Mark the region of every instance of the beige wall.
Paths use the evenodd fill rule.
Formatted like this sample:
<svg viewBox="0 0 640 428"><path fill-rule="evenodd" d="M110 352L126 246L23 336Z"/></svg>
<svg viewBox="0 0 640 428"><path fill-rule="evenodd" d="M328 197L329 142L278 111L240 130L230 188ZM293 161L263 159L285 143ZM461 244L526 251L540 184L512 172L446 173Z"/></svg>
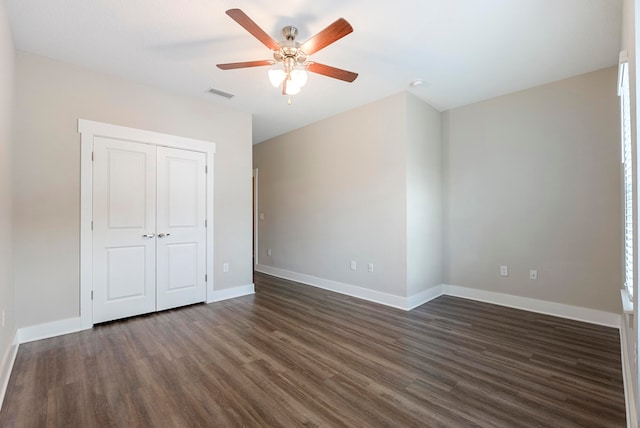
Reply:
<svg viewBox="0 0 640 428"><path fill-rule="evenodd" d="M401 296L406 296L406 118L407 99L403 93L321 121L254 146L254 165L259 171L259 210L265 217L259 224L259 260L260 264ZM357 260L358 271L350 271L350 260ZM374 273L367 272L367 263L374 263ZM267 248L272 248L272 257L267 256Z"/></svg>
<svg viewBox="0 0 640 428"><path fill-rule="evenodd" d="M407 195L407 229L406 233L407 245L407 295L411 296L443 282L442 199L442 148L441 113L410 94L407 94L407 163L406 167L407 175L406 191Z"/></svg>
<svg viewBox="0 0 640 428"><path fill-rule="evenodd" d="M15 332L14 311L14 302L12 270L12 199L11 195L12 167L12 147L14 72L15 53L4 2L0 2L0 311L5 310L5 327L0 329L0 371L2 367L2 361L10 346Z"/></svg>
<svg viewBox="0 0 640 428"><path fill-rule="evenodd" d="M610 68L452 110L444 114L445 140L445 161L446 265L445 280L451 284L613 312L620 312L621 262L621 211L619 111L616 89L617 70ZM499 265L509 265L509 277L499 277ZM528 279L530 269L537 269L539 278L536 282Z"/></svg>
<svg viewBox="0 0 640 428"><path fill-rule="evenodd" d="M408 93L401 93L291 132L254 146L254 165L259 171L259 210L265 217L259 224L259 264L403 297L411 296L442 282L442 267L441 126L440 113ZM351 260L356 260L358 267L354 273L349 266ZM368 272L367 263L374 263L374 272ZM273 251L268 257L267 248Z"/></svg>
<svg viewBox="0 0 640 428"><path fill-rule="evenodd" d="M402 296L412 295L443 282L456 285L611 312L620 312L619 289L621 285L621 210L618 101L616 90L617 70L610 68L448 111L442 115L411 95L402 93L317 123L254 146L254 166L259 169L259 209L266 217L259 222L260 264ZM509 277L499 276L499 265L509 266ZM358 272L348 270L350 259L358 260ZM538 270L538 281L529 280L529 269ZM368 261L377 266L373 275L365 271Z"/></svg>
<svg viewBox="0 0 640 428"><path fill-rule="evenodd" d="M29 54L18 52L17 60L16 111L14 161L14 205L15 297L19 327L79 316L79 215L80 139L76 121L80 118L216 142L214 221L215 259L215 290L252 283L251 248L251 118L249 114L182 97L99 73ZM231 268L229 273L222 273L223 262L228 262Z"/></svg>

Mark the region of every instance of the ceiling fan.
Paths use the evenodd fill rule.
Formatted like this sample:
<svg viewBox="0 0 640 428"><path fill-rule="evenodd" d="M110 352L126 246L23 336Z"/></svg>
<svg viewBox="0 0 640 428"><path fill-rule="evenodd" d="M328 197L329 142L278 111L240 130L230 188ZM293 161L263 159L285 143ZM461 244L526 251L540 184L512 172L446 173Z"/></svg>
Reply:
<svg viewBox="0 0 640 428"><path fill-rule="evenodd" d="M301 88L307 81L307 71L348 82L352 82L358 77L356 73L310 61L310 56L352 32L353 28L345 19L340 18L302 44L295 41L298 34L298 28L291 26L286 26L281 30L285 40L277 42L264 31L240 9L230 9L225 12L229 16L272 51L274 60L263 60L231 63L217 64L218 68L225 70L282 64L281 66L269 70L269 79L274 87L282 86L282 95L293 95L299 93Z"/></svg>

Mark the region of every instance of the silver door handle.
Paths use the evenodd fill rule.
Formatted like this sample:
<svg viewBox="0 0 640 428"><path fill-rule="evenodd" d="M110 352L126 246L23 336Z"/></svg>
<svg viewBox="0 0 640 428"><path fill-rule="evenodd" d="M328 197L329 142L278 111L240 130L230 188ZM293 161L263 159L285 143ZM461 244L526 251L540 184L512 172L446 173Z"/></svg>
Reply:
<svg viewBox="0 0 640 428"><path fill-rule="evenodd" d="M159 235L158 233L158 238L161 238L170 236L170 233L160 233Z"/></svg>
<svg viewBox="0 0 640 428"><path fill-rule="evenodd" d="M143 234L142 237L147 238L154 238L155 236L156 235L152 233L150 234Z"/></svg>

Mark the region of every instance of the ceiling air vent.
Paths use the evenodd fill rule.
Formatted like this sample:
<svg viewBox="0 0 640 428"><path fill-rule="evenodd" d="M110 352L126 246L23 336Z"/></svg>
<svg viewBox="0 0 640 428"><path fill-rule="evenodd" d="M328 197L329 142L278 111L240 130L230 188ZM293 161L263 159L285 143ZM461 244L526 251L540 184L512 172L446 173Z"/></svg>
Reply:
<svg viewBox="0 0 640 428"><path fill-rule="evenodd" d="M211 88L206 92L216 95L229 99L233 98L235 95L217 89Z"/></svg>

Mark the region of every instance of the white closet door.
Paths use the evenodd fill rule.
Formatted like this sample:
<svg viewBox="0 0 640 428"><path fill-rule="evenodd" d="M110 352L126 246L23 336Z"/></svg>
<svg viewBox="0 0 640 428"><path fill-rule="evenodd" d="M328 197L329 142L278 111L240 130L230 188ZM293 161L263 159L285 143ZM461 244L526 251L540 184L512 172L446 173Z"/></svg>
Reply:
<svg viewBox="0 0 640 428"><path fill-rule="evenodd" d="M151 312L156 309L156 244L155 240L156 212L156 146L96 137L94 141L93 198L93 322L96 323Z"/></svg>
<svg viewBox="0 0 640 428"><path fill-rule="evenodd" d="M157 310L161 310L206 301L206 296L206 231L205 227L206 211L206 155L203 153L163 147L158 147L157 152L157 277Z"/></svg>

